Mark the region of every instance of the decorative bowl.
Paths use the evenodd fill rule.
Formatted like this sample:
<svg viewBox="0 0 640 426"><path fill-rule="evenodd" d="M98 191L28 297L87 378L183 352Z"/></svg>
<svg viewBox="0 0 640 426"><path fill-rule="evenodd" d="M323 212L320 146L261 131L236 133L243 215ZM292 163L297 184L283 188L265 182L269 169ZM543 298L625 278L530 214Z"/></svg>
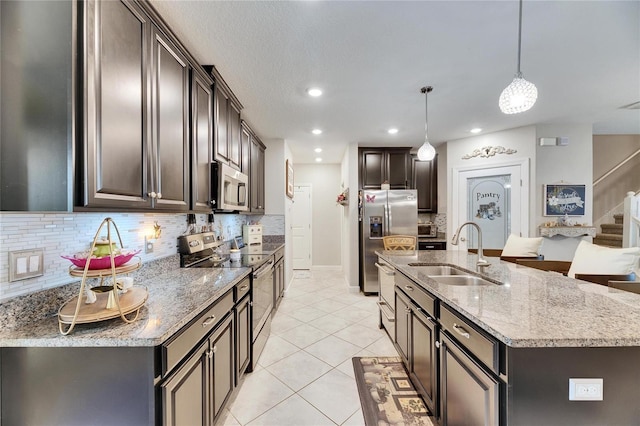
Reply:
<svg viewBox="0 0 640 426"><path fill-rule="evenodd" d="M107 269L111 267L111 261L109 255L101 257L97 257L91 256L88 270ZM133 257L138 254L142 250L127 251L129 250L122 250L119 254L114 256L114 262L115 268L125 264ZM71 261L73 265L79 268L84 268L87 260L87 251L70 256L61 255L61 257Z"/></svg>

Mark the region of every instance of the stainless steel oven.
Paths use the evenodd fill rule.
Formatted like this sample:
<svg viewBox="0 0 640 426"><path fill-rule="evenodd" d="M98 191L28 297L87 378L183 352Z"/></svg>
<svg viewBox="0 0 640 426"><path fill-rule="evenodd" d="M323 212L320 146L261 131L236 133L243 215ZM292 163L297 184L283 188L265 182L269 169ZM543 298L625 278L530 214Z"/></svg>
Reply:
<svg viewBox="0 0 640 426"><path fill-rule="evenodd" d="M236 268L240 267L251 268L251 305L252 341L250 371L254 369L267 341L270 332L271 316L273 307L274 291L273 281L274 265L274 258L273 254L251 253L245 247L241 251L241 255L239 261L231 261L229 254L220 254L219 249L225 243L216 240L213 233L197 233L178 237L178 247L180 255L180 266L188 268Z"/></svg>

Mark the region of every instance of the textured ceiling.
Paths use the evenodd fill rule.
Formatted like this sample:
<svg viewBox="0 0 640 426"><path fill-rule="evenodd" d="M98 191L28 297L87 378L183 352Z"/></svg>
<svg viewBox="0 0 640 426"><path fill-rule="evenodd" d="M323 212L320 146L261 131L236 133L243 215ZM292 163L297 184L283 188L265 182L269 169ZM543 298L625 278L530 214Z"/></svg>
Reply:
<svg viewBox="0 0 640 426"><path fill-rule="evenodd" d="M484 133L538 123L591 123L595 133L640 133L640 109L630 110L619 107L640 101L640 1L525 1L523 6L522 69L524 77L538 85L539 99L530 111L515 115L503 115L498 108L498 96L515 74L517 53L518 1L157 1L150 1L200 63L215 65L244 106L243 117L262 139L286 139L296 163L313 162L313 148L322 146L324 162L340 162L347 144L419 147L424 138L425 100L419 89L428 84L435 88L429 96L429 136L433 145L469 136L470 128L482 127ZM311 86L322 87L324 96L310 99L304 92ZM319 137L310 133L315 126L325 131ZM400 132L388 136L386 129L394 125Z"/></svg>

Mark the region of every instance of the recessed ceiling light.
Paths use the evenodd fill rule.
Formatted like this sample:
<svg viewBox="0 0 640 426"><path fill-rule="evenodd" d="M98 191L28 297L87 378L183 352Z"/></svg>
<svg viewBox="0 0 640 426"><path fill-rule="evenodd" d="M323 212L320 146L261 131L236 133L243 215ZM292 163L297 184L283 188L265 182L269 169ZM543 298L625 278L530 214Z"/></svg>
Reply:
<svg viewBox="0 0 640 426"><path fill-rule="evenodd" d="M316 160L314 161L318 162L322 162L322 158L318 157L314 159Z"/></svg>
<svg viewBox="0 0 640 426"><path fill-rule="evenodd" d="M311 88L307 90L308 95L312 96L313 97L318 97L322 95L322 90L318 88Z"/></svg>
<svg viewBox="0 0 640 426"><path fill-rule="evenodd" d="M483 130L480 128L474 128L470 130L470 132L475 134L478 133L479 133Z"/></svg>
<svg viewBox="0 0 640 426"><path fill-rule="evenodd" d="M314 135L318 135L322 134L322 130L320 129L313 129L312 132Z"/></svg>
<svg viewBox="0 0 640 426"><path fill-rule="evenodd" d="M322 148L316 148L313 150L317 153L318 153L322 152Z"/></svg>
<svg viewBox="0 0 640 426"><path fill-rule="evenodd" d="M396 128L389 128L387 132L390 134L396 134L398 133L398 129Z"/></svg>

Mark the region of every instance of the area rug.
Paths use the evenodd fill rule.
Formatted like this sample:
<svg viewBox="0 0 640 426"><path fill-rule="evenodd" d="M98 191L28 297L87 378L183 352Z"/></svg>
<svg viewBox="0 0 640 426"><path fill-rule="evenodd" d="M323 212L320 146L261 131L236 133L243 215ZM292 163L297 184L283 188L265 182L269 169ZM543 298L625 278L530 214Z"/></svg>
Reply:
<svg viewBox="0 0 640 426"><path fill-rule="evenodd" d="M396 357L353 357L352 360L363 414L366 426L404 425L427 426L433 426L429 413L422 399L412 385L400 358Z"/></svg>

